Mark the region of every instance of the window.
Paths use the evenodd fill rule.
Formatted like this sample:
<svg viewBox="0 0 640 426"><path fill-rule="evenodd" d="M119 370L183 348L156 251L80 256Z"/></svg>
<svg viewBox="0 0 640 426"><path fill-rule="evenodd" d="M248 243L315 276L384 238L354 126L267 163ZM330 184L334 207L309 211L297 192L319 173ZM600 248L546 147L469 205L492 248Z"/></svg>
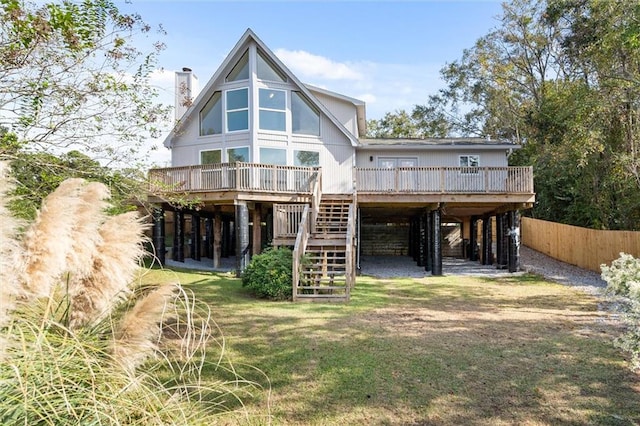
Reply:
<svg viewBox="0 0 640 426"><path fill-rule="evenodd" d="M226 91L226 105L227 127L227 131L231 132L243 130L248 130L248 125L249 121L248 116L248 88L243 88L239 89Z"/></svg>
<svg viewBox="0 0 640 426"><path fill-rule="evenodd" d="M222 111L221 92L215 92L208 102L204 106L200 113L200 135L202 136L222 133Z"/></svg>
<svg viewBox="0 0 640 426"><path fill-rule="evenodd" d="M266 148L260 147L260 163L264 164L281 165L286 165L286 150L282 149L270 148Z"/></svg>
<svg viewBox="0 0 640 426"><path fill-rule="evenodd" d="M292 127L292 132L295 134L320 135L320 115L316 108L311 105L311 103L302 93L293 91L291 95Z"/></svg>
<svg viewBox="0 0 640 426"><path fill-rule="evenodd" d="M239 148L231 148L227 149L227 160L229 163L242 162L249 162L249 151L248 147L241 147Z"/></svg>
<svg viewBox="0 0 640 426"><path fill-rule="evenodd" d="M200 154L200 164L218 164L222 162L221 154L221 150L217 149L219 150L213 150L201 151Z"/></svg>
<svg viewBox="0 0 640 426"><path fill-rule="evenodd" d="M249 80L249 54L247 50L233 68L227 76L225 81L229 82L245 80Z"/></svg>
<svg viewBox="0 0 640 426"><path fill-rule="evenodd" d="M286 82L287 80L286 75L276 68L276 66L269 61L263 54L260 50L258 50L257 61L257 78L261 80L273 81L280 82Z"/></svg>
<svg viewBox="0 0 640 426"><path fill-rule="evenodd" d="M261 88L259 91L259 128L263 130L284 131L286 130L286 116L285 112L286 108L286 92L282 90L266 89Z"/></svg>
<svg viewBox="0 0 640 426"><path fill-rule="evenodd" d="M294 153L294 166L301 166L310 167L319 166L319 152L311 151L299 151L295 150Z"/></svg>
<svg viewBox="0 0 640 426"><path fill-rule="evenodd" d="M378 167L390 169L401 167L417 167L418 163L417 158L411 158L389 157L378 158Z"/></svg>
<svg viewBox="0 0 640 426"><path fill-rule="evenodd" d="M478 173L477 167L479 167L479 155L459 155L459 164L462 169L461 173Z"/></svg>

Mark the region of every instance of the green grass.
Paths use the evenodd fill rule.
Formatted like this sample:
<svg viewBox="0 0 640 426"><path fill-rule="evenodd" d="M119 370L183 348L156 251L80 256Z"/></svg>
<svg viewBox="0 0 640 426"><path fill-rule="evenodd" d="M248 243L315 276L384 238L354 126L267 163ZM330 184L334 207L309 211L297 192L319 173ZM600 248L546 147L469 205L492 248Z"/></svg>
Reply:
<svg viewBox="0 0 640 426"><path fill-rule="evenodd" d="M234 277L215 273L154 271L146 278L156 282L176 274L181 283L210 305L213 315L225 338L225 351L240 376L261 384L263 388L242 398L250 417L228 417L229 423L311 425L358 424L376 425L483 424L567 425L580 424L630 425L640 423L640 377L629 369L623 354L611 344L616 331L604 313L597 311L597 299L569 288L549 283L534 275L494 279L446 276L417 279L377 279L359 276L349 304L313 304L254 300ZM214 380L227 373L212 370L204 372Z"/></svg>

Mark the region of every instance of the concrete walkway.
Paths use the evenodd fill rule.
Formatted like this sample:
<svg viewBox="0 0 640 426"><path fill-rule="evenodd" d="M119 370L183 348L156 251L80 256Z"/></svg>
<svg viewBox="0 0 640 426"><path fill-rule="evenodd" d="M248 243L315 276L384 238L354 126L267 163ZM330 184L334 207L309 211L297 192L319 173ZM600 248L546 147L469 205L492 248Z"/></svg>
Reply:
<svg viewBox="0 0 640 426"><path fill-rule="evenodd" d="M367 275L381 278L404 277L422 277L431 276L430 272L425 272L424 267L419 267L409 256L362 256L360 275ZM506 270L498 270L493 266L485 266L477 262L473 262L463 259L443 258L443 275L478 275L491 277L509 275ZM231 256L227 258L222 258L220 268L213 268L212 259L204 258L200 261L196 261L190 258L186 258L184 263L171 260L166 260L166 267L188 269L215 272L235 272L235 257Z"/></svg>

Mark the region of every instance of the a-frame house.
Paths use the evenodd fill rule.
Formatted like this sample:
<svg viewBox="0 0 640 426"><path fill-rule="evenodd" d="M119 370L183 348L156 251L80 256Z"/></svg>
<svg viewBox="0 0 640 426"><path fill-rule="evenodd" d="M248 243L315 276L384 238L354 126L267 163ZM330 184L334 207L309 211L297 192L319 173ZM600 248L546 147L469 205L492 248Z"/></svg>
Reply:
<svg viewBox="0 0 640 426"><path fill-rule="evenodd" d="M163 260L165 235L163 223L166 215L172 213L173 226L171 255L174 260L183 261L186 252L195 259L210 257L215 268L224 256L235 255L237 274L241 274L251 257L267 245L286 245L294 248L294 299L320 300L348 299L362 255L409 255L434 275L442 274L442 255L462 256L501 268L517 269L518 254L518 210L531 207L535 199L531 167L508 167L508 155L519 146L506 142L472 138L408 140L366 139L365 102L302 83L251 30L247 30L194 100L191 95L197 81L189 68L176 73L176 125L164 142L172 154L172 167L149 171L152 190L148 200L156 204L154 239L157 252Z"/></svg>

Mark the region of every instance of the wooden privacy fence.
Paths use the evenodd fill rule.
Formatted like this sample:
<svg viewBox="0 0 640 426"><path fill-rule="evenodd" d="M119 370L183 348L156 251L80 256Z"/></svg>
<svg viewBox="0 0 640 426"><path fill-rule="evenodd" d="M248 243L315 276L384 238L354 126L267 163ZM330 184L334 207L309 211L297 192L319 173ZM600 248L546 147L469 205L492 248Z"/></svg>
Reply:
<svg viewBox="0 0 640 426"><path fill-rule="evenodd" d="M612 261L618 258L621 251L640 259L640 232L628 231L617 231L597 230L523 217L521 223L521 232L522 244L558 260L600 273L600 264L610 265Z"/></svg>

